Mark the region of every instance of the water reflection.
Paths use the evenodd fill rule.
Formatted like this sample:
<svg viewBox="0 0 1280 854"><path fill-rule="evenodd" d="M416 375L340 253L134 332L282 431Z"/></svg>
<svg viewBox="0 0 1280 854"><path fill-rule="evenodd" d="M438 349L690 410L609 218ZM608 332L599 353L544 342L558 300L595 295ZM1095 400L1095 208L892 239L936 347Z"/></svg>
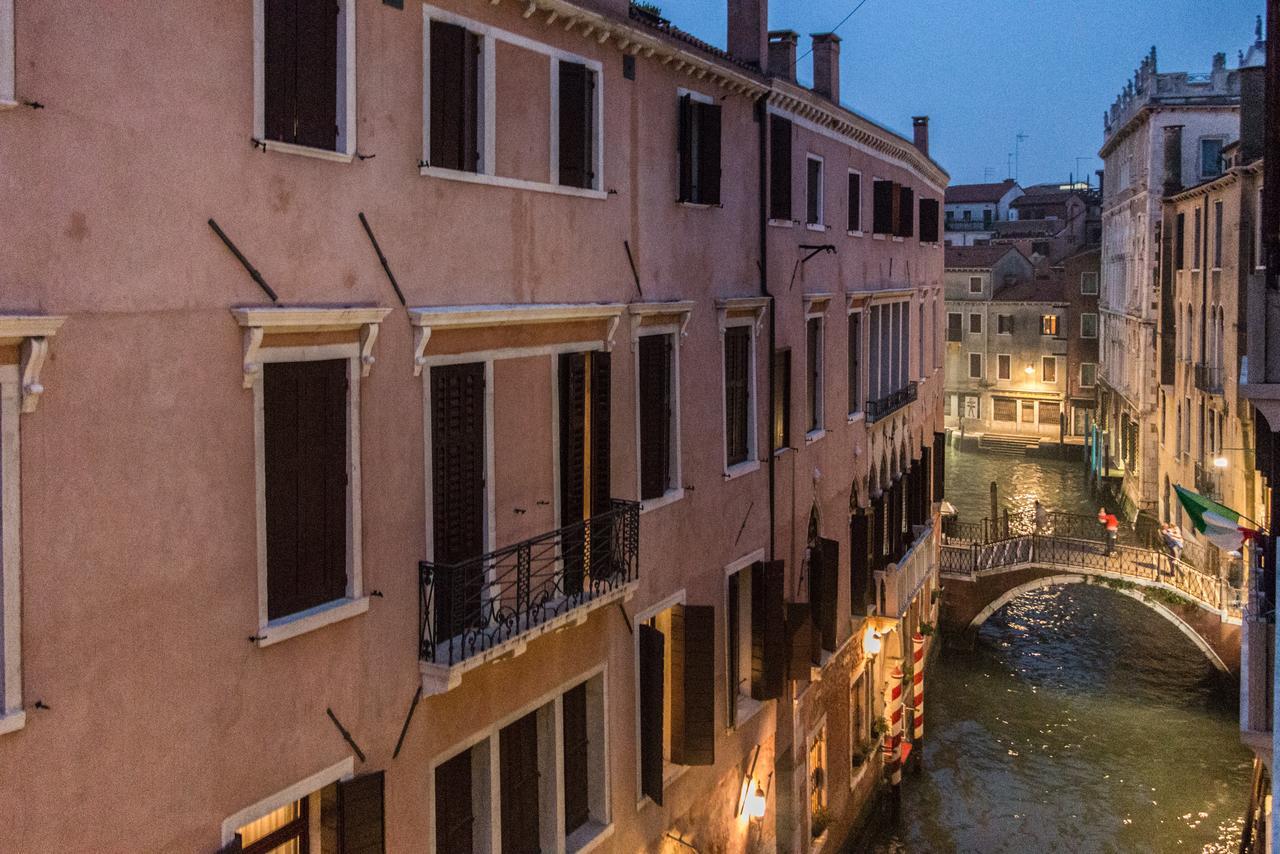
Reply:
<svg viewBox="0 0 1280 854"><path fill-rule="evenodd" d="M1047 510L1094 515L1098 508L1090 498L1084 464L1075 460L1044 459L1011 455L993 455L947 448L946 497L959 511L963 520L976 521L990 514L989 486L992 480L997 482L1000 513L1007 509L1012 513L1032 510L1035 500L1039 499Z"/></svg>

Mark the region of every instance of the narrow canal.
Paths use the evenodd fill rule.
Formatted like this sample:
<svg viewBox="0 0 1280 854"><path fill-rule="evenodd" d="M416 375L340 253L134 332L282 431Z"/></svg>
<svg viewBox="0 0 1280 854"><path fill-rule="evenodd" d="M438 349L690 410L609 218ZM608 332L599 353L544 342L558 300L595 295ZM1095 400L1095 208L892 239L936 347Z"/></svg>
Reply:
<svg viewBox="0 0 1280 854"><path fill-rule="evenodd" d="M1033 591L1013 600L984 624L974 651L944 648L927 682L928 716L922 769L905 774L900 822L883 828L872 849L877 854L964 852L1235 852L1248 797L1250 754L1238 741L1236 685L1221 676L1177 629L1136 601L1099 587L1077 585ZM1076 463L949 451L947 477L948 498L968 520L987 515L989 481L997 480L1001 503L1012 510L1028 508L1038 498L1051 510L1088 513L1091 502Z"/></svg>

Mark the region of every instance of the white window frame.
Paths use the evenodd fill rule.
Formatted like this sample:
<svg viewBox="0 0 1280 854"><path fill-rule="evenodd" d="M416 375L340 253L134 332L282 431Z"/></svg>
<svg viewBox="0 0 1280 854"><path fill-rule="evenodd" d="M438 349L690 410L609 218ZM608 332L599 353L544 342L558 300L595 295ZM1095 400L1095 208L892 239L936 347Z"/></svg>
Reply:
<svg viewBox="0 0 1280 854"><path fill-rule="evenodd" d="M1196 171L1201 179L1207 179L1219 177L1227 172L1226 165L1221 162L1223 149L1227 146L1227 137L1220 134L1207 134L1197 138L1196 149ZM1204 142L1215 141L1219 143L1219 164L1217 173L1210 174L1204 171Z"/></svg>
<svg viewBox="0 0 1280 854"><path fill-rule="evenodd" d="M978 312L969 312L967 320L966 331L966 335L982 335L984 326L982 313ZM974 332L974 319L977 319L978 330Z"/></svg>
<svg viewBox="0 0 1280 854"><path fill-rule="evenodd" d="M817 363L817 398L814 402L814 413L816 424L808 423L805 437L806 445L826 436L825 421L826 414L825 397L827 376L825 349L826 345L825 310L828 304L826 301L812 301L805 313L805 365L806 415L808 415L809 366L808 361L808 324L810 320L818 320Z"/></svg>
<svg viewBox="0 0 1280 854"><path fill-rule="evenodd" d="M1100 277L1098 272L1094 271L1082 271L1080 275L1080 294L1088 296L1095 296L1099 294L1100 283L1099 281ZM1091 280L1093 283L1092 290L1087 289L1085 282Z"/></svg>
<svg viewBox="0 0 1280 854"><path fill-rule="evenodd" d="M1011 354L1001 353L997 355L997 380L1012 381L1012 367ZM1002 365L1008 365L1008 376L1002 376L1001 372ZM1005 360L1003 363L1001 360Z"/></svg>
<svg viewBox="0 0 1280 854"><path fill-rule="evenodd" d="M21 627L21 526L20 449L21 386L18 365L0 365L0 669L0 734L19 729L26 723L22 702Z"/></svg>
<svg viewBox="0 0 1280 854"><path fill-rule="evenodd" d="M652 800L643 793L642 742L642 725L640 704L638 699L634 704L635 779L637 796L636 809L640 810L647 804L652 804ZM637 627L676 605L686 605L686 589L681 589L659 602L639 613L632 620L632 625ZM680 765L670 762L666 757L664 748L663 775L663 792L691 766ZM634 696L640 698L640 635L637 630L632 636L634 671L633 678ZM667 729L670 725L670 719L665 717L663 737L665 743ZM670 645L666 644L664 655L670 654ZM669 690L670 686L665 686L663 690Z"/></svg>
<svg viewBox="0 0 1280 854"><path fill-rule="evenodd" d="M641 405L639 340L643 337L662 335L670 336L672 342L670 370L672 415L669 426L670 462L670 472L674 486L669 486L662 496L641 501L641 513L674 503L684 497L681 445L682 432L680 378L680 352L686 315L684 323L660 324L635 328L633 335L633 374L638 380L634 383L636 455L636 496L641 494L642 463L641 448Z"/></svg>
<svg viewBox="0 0 1280 854"><path fill-rule="evenodd" d="M1098 338L1098 325L1099 321L1097 313L1089 312L1085 312L1081 314L1080 337L1083 339L1093 340ZM1094 326L1094 334L1090 335L1086 334L1085 318L1092 317Z"/></svg>
<svg viewBox="0 0 1280 854"><path fill-rule="evenodd" d="M730 645L741 645L744 630L749 648L752 628L752 613L750 605L753 591L750 586L753 581L751 569L756 562L765 561L766 554L763 547L725 566L723 588L725 647L724 653L726 678L734 680L734 695L736 702L733 729L741 727L763 709L765 703L750 696L751 685L748 677L745 695L741 687L741 680L734 677L742 675L729 673ZM743 596L743 578L747 582L746 595L748 608L738 608L739 638L734 638L729 635L730 578L739 575L739 596ZM742 666L744 660L740 653L738 664Z"/></svg>
<svg viewBox="0 0 1280 854"><path fill-rule="evenodd" d="M255 803L224 819L221 826L221 844L226 845L233 841L238 830L248 824L267 815L288 804L302 799L334 783L354 778L354 757L348 756L340 761L306 778Z"/></svg>
<svg viewBox="0 0 1280 854"><path fill-rule="evenodd" d="M945 343L960 343L963 339L964 333L964 316L962 312L947 311L947 329L944 329L944 333ZM955 340L950 339L949 334L950 316L957 316L960 320L960 338Z"/></svg>
<svg viewBox="0 0 1280 854"><path fill-rule="evenodd" d="M692 102L704 104L715 104L715 98L702 92L680 86L676 88L677 99L689 96ZM683 200L678 203L684 207L696 209L709 209L720 205L714 205L706 203ZM678 199L681 195L679 186L680 180L679 171L680 165L679 158L675 159L676 170L674 177L676 185L673 197ZM696 158L698 154L696 143L693 148L692 155ZM693 173L696 179L697 171L696 161L693 165ZM721 155L723 156L723 133L720 142Z"/></svg>
<svg viewBox="0 0 1280 854"><path fill-rule="evenodd" d="M805 199L806 229L812 231L823 232L827 230L825 211L825 157L811 152L806 152L805 177L806 192ZM819 166L817 197L817 206L818 222L808 222L809 191L808 172L810 162L817 162Z"/></svg>
<svg viewBox="0 0 1280 854"><path fill-rule="evenodd" d="M767 301L760 298L718 300L719 322L719 353L721 365L720 393L721 397L721 427L722 451L721 458L725 481L756 471L760 468L758 436L759 419L757 386L758 382L758 338L760 325ZM749 335L750 349L748 371L748 404L747 459L732 466L728 464L727 434L724 427L727 421L727 400L726 395L727 367L724 354L725 334L727 328L750 326ZM729 316L729 311L752 311L750 315Z"/></svg>
<svg viewBox="0 0 1280 854"><path fill-rule="evenodd" d="M848 402L847 420L850 424L865 418L865 401L867 393L866 383L867 377L867 330L865 313L861 305L855 306L851 304L846 310L846 339L847 337L847 318L855 315L859 315L858 328L857 354L858 384L858 400Z"/></svg>
<svg viewBox="0 0 1280 854"><path fill-rule="evenodd" d="M849 169L848 176L857 176L859 182L857 199L856 199L858 210L858 220L859 228L855 230L847 230L847 216L846 218L846 229L849 236L863 237L866 231L865 224L863 217L864 212L864 208L862 200L863 196L862 174L859 170ZM846 187L846 197L847 195L847 185Z"/></svg>
<svg viewBox="0 0 1280 854"><path fill-rule="evenodd" d="M1042 383L1055 385L1058 384L1058 378L1059 374L1058 367L1058 357L1050 355L1042 355L1041 360L1041 369L1040 374ZM1046 373L1045 368L1049 363L1053 364L1053 368L1054 378L1051 380L1046 378Z"/></svg>
<svg viewBox="0 0 1280 854"><path fill-rule="evenodd" d="M423 21L423 105L422 163L430 162L430 21L435 20L463 27L480 38L482 67L478 86L482 100L477 111L480 139L480 171L472 172L422 165L418 173L424 177L602 200L609 198L605 190L604 77L603 63L425 3L422 7ZM499 41L546 57L548 62L550 146L548 160L548 178L545 182L497 175L496 170L496 45ZM595 103L594 188L567 187L559 184L558 138L559 134L559 61L580 63L595 73Z"/></svg>
<svg viewBox="0 0 1280 854"><path fill-rule="evenodd" d="M1081 388L1094 388L1097 384L1097 363L1092 363L1082 362L1080 366L1080 380L1079 384ZM1084 369L1087 367L1092 367L1094 371L1094 382L1086 384L1084 381ZM1161 408L1162 412L1161 421L1161 441L1163 444L1164 438L1164 425L1165 421L1164 408L1165 406L1162 392L1161 403Z"/></svg>
<svg viewBox="0 0 1280 854"><path fill-rule="evenodd" d="M554 840L543 839L543 849L581 854L601 848L614 835L615 827L611 808L610 693L608 665L600 664L556 686L521 708L442 750L428 763L426 792L427 826L426 851L436 851L435 781L437 768L463 752L485 744L489 766L484 782L489 785L488 802L490 812L487 823L476 815L477 851L500 852L501 773L499 735L502 729L527 715L549 707L550 725L545 728L539 720L540 797L540 828L554 836ZM563 735L562 697L567 691L596 679L600 679L599 718L594 727L590 693L597 689L589 685L588 726L599 730L600 740L597 772L602 780L599 787L590 786L589 797L591 820L568 837L564 832ZM544 763L554 765L554 773L545 774ZM549 810L554 813L549 820L545 813ZM487 833L488 838L480 839L480 833ZM547 804L547 795L554 803Z"/></svg>
<svg viewBox="0 0 1280 854"><path fill-rule="evenodd" d="M13 0L0 0L0 110L17 106L16 95L16 55L14 5Z"/></svg>
<svg viewBox="0 0 1280 854"><path fill-rule="evenodd" d="M969 362L967 370L969 379L975 379L980 380L985 377L985 353L970 351L968 354L969 358ZM979 359L979 368L980 372L976 377L973 373L973 364L972 357L976 355Z"/></svg>
<svg viewBox="0 0 1280 854"><path fill-rule="evenodd" d="M968 284L968 294L973 295L981 295L984 291L983 276L970 276ZM974 284L977 283L977 288L975 291Z"/></svg>
<svg viewBox="0 0 1280 854"><path fill-rule="evenodd" d="M339 42L337 46L337 110L338 130L335 151L265 139L265 0L254 0L254 114L253 137L265 150L306 156L346 163L353 162L357 149L356 76L356 47L355 0L334 0L340 9Z"/></svg>

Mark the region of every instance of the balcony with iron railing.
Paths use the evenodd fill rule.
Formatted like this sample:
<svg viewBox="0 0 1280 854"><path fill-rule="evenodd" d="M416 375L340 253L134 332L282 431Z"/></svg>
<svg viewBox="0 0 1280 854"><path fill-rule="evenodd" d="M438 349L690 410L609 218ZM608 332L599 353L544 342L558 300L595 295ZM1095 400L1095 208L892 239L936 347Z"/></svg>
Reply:
<svg viewBox="0 0 1280 854"><path fill-rule="evenodd" d="M424 694L440 693L457 685L463 672L501 656L521 651L530 640L568 624L584 621L591 612L627 597L638 583L639 503L615 499L608 511L463 562L448 564L420 562L419 655Z"/></svg>
<svg viewBox="0 0 1280 854"><path fill-rule="evenodd" d="M961 232L969 232L990 231L994 231L994 221L981 220L947 219L944 224L944 231Z"/></svg>
<svg viewBox="0 0 1280 854"><path fill-rule="evenodd" d="M1194 366L1194 384L1197 389L1208 394L1223 395L1223 371L1221 366L1205 363L1199 363Z"/></svg>
<svg viewBox="0 0 1280 854"><path fill-rule="evenodd" d="M881 583L884 596L879 609L882 616L897 619L904 615L928 578L937 572L939 567L939 540L937 536L937 526L930 520L930 524L915 527L916 536L901 558L875 573Z"/></svg>
<svg viewBox="0 0 1280 854"><path fill-rule="evenodd" d="M913 381L902 388L878 399L867 401L865 409L867 423L870 424L882 419L916 400L918 391L917 383Z"/></svg>

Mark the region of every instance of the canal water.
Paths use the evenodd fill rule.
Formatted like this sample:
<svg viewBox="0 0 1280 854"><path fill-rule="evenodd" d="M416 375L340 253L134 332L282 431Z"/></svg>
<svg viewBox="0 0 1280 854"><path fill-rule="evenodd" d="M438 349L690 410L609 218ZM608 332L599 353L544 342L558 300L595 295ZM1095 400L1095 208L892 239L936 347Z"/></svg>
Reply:
<svg viewBox="0 0 1280 854"><path fill-rule="evenodd" d="M922 768L905 774L900 820L883 828L870 849L878 854L964 852L1227 852L1236 850L1249 794L1251 754L1239 743L1236 690L1175 627L1132 599L1096 586L1075 585L1038 590L1016 598L986 622L972 651L944 648L926 681L927 721ZM966 518L982 517L990 479L1000 482L1001 500L1029 504L1039 497L1050 509L1087 513L1088 497L1076 465L1065 462L949 452L947 479L948 497Z"/></svg>

